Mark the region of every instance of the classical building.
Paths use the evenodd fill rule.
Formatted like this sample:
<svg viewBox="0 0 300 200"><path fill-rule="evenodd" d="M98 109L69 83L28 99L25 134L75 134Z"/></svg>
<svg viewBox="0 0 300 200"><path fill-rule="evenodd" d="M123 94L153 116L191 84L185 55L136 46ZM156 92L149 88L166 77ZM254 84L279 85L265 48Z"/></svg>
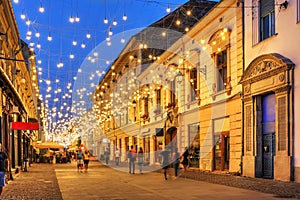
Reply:
<svg viewBox="0 0 300 200"><path fill-rule="evenodd" d="M300 116L297 110L299 104L300 92L298 86L300 82L298 77L299 71L300 59L297 50L300 44L299 36L300 14L300 0L290 1L260 0L246 0L244 3L244 13L245 18L244 22L245 34L245 71L241 81L243 92L242 98L243 102L243 141L244 145L243 154L243 175L253 177L261 177L287 181L294 180L300 182L300 150L298 147L300 144L300 126L297 122Z"/></svg>
<svg viewBox="0 0 300 200"><path fill-rule="evenodd" d="M38 137L38 130L12 130L12 122L39 122L38 102L39 92L37 73L34 54L25 42L21 41L13 12L12 6L10 1L0 1L0 83L0 113L1 129L0 140L3 150L9 155L10 167L12 170L18 166L23 166L23 162L25 158L31 158L33 147L33 143Z"/></svg>
<svg viewBox="0 0 300 200"><path fill-rule="evenodd" d="M206 15L217 2L211 1L189 1L165 17L154 23L131 38L116 60L112 64L110 68L101 81L94 93L94 110L98 116L100 127L107 138L107 142L106 146L110 149L112 158L116 147L121 150L121 161L127 160L126 153L132 144L137 150L140 146L144 149L146 161L152 164L160 161L159 151L166 146L170 145L174 149L177 145L175 141L178 122L178 98L175 93L175 83L172 77L167 75L168 63L160 57L165 51L169 51L169 47L192 29L192 28L202 17ZM156 65L161 65L162 61L166 63L157 68ZM198 111L195 115L200 116ZM198 109L197 101L195 101Z"/></svg>

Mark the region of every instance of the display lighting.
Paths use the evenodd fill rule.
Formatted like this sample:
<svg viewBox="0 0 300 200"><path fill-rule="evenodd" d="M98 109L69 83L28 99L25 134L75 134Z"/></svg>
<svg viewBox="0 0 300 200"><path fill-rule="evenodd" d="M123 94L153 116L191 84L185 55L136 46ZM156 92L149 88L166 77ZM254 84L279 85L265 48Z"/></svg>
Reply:
<svg viewBox="0 0 300 200"><path fill-rule="evenodd" d="M26 21L26 25L30 26L29 25L31 24L31 22L28 18Z"/></svg>
<svg viewBox="0 0 300 200"><path fill-rule="evenodd" d="M19 0L14 0L14 3L17 3L15 4L19 3Z"/></svg>
<svg viewBox="0 0 300 200"><path fill-rule="evenodd" d="M47 39L48 41L52 41L52 36L50 35L48 35Z"/></svg>
<svg viewBox="0 0 300 200"><path fill-rule="evenodd" d="M85 48L86 46L85 42L84 44L83 42L81 45L81 48Z"/></svg>
<svg viewBox="0 0 300 200"><path fill-rule="evenodd" d="M176 20L176 25L180 25L181 23L179 19Z"/></svg>
<svg viewBox="0 0 300 200"><path fill-rule="evenodd" d="M26 37L26 40L30 40L31 38L30 34L29 36L28 34Z"/></svg>
<svg viewBox="0 0 300 200"><path fill-rule="evenodd" d="M121 43L125 43L125 38L121 38Z"/></svg>
<svg viewBox="0 0 300 200"><path fill-rule="evenodd" d="M29 46L34 46L34 42L31 41L29 44Z"/></svg>
<svg viewBox="0 0 300 200"><path fill-rule="evenodd" d="M42 64L42 60L38 60L38 64Z"/></svg>
<svg viewBox="0 0 300 200"><path fill-rule="evenodd" d="M31 36L32 34L32 33L29 29L27 32L27 35Z"/></svg>
<svg viewBox="0 0 300 200"><path fill-rule="evenodd" d="M185 13L189 16L190 16L192 12L190 11L192 10L189 10Z"/></svg>
<svg viewBox="0 0 300 200"><path fill-rule="evenodd" d="M41 49L41 44L39 43L35 46L39 49Z"/></svg>
<svg viewBox="0 0 300 200"><path fill-rule="evenodd" d="M90 39L91 38L91 34L89 32L87 35L86 33L86 38Z"/></svg>

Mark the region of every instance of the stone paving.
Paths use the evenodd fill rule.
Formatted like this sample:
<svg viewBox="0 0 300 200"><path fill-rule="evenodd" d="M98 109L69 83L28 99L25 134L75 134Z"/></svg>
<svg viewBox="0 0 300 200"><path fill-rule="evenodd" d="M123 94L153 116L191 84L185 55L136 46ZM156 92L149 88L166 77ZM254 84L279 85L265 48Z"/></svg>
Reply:
<svg viewBox="0 0 300 200"><path fill-rule="evenodd" d="M52 165L48 164L35 164L29 168L28 172L21 172L21 174L7 185L5 187L0 199L19 199L17 200L26 199L50 199L61 200L62 199L61 189L58 184L56 168L69 170L70 166L63 164ZM212 173L189 169L188 171L180 171L179 179L192 179L206 182L221 185L231 186L237 188L239 188L271 194L275 197L282 199L296 198L300 199L300 183L286 182L270 180L266 179L250 178L225 174ZM121 166L117 167L122 171L128 172L127 163L123 163ZM106 167L102 165L98 163L97 166ZM72 171L74 171L74 166L71 166ZM168 171L173 173L173 168ZM161 172L161 170L157 170L157 172ZM57 172L62 173L62 170ZM112 163L111 166L115 166Z"/></svg>
<svg viewBox="0 0 300 200"><path fill-rule="evenodd" d="M54 166L49 164L33 164L28 170L27 172L21 172L21 174L12 181L11 181L5 186L2 194L0 197L0 199L7 200L9 199L14 200L26 200L31 199L29 200L36 199L43 200L49 199L62 200L62 197L54 169Z"/></svg>

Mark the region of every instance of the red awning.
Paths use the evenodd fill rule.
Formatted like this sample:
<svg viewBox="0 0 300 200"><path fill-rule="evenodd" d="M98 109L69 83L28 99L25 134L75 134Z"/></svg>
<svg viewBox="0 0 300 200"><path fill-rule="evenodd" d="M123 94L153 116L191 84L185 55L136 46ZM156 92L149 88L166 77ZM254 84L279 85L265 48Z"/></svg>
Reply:
<svg viewBox="0 0 300 200"><path fill-rule="evenodd" d="M12 122L12 129L15 130L39 130L39 123L27 122Z"/></svg>

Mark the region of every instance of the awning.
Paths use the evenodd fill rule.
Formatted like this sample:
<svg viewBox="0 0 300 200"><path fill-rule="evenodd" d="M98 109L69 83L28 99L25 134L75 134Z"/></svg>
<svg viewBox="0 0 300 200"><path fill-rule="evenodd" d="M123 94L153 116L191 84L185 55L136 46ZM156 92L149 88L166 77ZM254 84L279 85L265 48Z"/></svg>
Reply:
<svg viewBox="0 0 300 200"><path fill-rule="evenodd" d="M39 123L27 122L12 122L12 129L15 130L39 130Z"/></svg>
<svg viewBox="0 0 300 200"><path fill-rule="evenodd" d="M164 136L164 133L163 128L156 128L155 131L155 135L158 136Z"/></svg>

